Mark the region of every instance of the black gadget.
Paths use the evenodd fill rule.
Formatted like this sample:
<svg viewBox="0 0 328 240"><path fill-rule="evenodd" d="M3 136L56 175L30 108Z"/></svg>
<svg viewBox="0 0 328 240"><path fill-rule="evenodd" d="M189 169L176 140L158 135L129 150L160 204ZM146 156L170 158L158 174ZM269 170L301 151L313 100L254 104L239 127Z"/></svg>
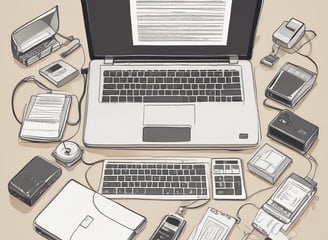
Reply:
<svg viewBox="0 0 328 240"><path fill-rule="evenodd" d="M288 62L288 63L284 64L279 71L274 77L266 89L265 95L269 98L290 107L294 107L311 88L314 84L317 76L318 75L302 67Z"/></svg>
<svg viewBox="0 0 328 240"><path fill-rule="evenodd" d="M25 165L10 181L8 185L8 189L11 194L15 197L21 200L25 203L31 206L35 203L37 199L41 196L46 189L60 177L62 172L61 168L54 165L45 159L39 156L36 156Z"/></svg>
<svg viewBox="0 0 328 240"><path fill-rule="evenodd" d="M184 227L186 222L180 215L176 214L169 214L164 217L162 221L153 234L150 239L151 240L177 240L182 231Z"/></svg>
<svg viewBox="0 0 328 240"><path fill-rule="evenodd" d="M282 110L269 124L267 136L271 138L303 154L309 151L309 150L316 140L318 136L319 132L319 127L311 123L288 110Z"/></svg>

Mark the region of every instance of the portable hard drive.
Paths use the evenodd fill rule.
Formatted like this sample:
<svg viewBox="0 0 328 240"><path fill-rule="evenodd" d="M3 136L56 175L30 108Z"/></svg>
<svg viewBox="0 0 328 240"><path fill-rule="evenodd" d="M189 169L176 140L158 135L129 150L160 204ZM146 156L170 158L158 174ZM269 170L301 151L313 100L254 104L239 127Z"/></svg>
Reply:
<svg viewBox="0 0 328 240"><path fill-rule="evenodd" d="M271 138L303 154L309 150L316 140L318 136L319 132L319 127L304 119L298 116L292 112L288 110L283 110L270 122L267 135Z"/></svg>
<svg viewBox="0 0 328 240"><path fill-rule="evenodd" d="M278 102L290 107L294 107L311 88L314 84L317 76L318 75L300 66L298 66L288 62L289 63L284 64L278 73L274 77L266 89L265 94L267 97Z"/></svg>
<svg viewBox="0 0 328 240"><path fill-rule="evenodd" d="M39 156L36 156L25 165L20 172L11 179L8 185L9 192L14 196L30 206L32 206L48 187L60 177L62 172L60 168L54 165L43 158Z"/></svg>

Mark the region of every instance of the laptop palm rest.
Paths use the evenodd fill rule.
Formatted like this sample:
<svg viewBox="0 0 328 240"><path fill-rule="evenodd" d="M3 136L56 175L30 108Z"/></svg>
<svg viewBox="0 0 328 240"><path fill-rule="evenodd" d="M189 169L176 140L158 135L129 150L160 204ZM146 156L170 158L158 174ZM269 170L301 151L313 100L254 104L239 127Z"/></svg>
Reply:
<svg viewBox="0 0 328 240"><path fill-rule="evenodd" d="M195 124L195 105L144 105L144 116L143 139L144 142L185 142L191 140L191 126Z"/></svg>

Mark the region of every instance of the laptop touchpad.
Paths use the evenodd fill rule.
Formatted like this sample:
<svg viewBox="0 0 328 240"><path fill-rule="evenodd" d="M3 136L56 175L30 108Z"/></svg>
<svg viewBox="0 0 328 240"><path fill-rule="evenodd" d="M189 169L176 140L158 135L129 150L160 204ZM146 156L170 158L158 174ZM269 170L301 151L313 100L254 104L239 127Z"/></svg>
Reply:
<svg viewBox="0 0 328 240"><path fill-rule="evenodd" d="M171 142L190 141L191 131L191 126L195 124L195 105L144 105L144 120L143 137L143 141L150 142Z"/></svg>

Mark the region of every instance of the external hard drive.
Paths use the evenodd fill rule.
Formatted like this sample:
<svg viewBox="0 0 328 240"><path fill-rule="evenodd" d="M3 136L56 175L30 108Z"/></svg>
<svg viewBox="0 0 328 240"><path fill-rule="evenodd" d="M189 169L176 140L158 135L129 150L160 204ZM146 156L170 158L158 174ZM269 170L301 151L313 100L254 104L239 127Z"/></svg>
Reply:
<svg viewBox="0 0 328 240"><path fill-rule="evenodd" d="M20 172L9 181L8 188L10 193L17 198L21 200L28 205L32 206L48 187L60 177L62 172L60 168L54 165L43 158L39 156L36 156L26 164Z"/></svg>
<svg viewBox="0 0 328 240"><path fill-rule="evenodd" d="M268 130L267 136L303 154L309 151L309 150L316 140L318 136L319 132L319 127L309 122L288 110L283 110L273 119L269 125Z"/></svg>
<svg viewBox="0 0 328 240"><path fill-rule="evenodd" d="M286 63L274 77L268 86L264 94L269 98L285 105L289 107L294 107L311 88L314 84L317 76L318 75L302 67L295 65L291 63Z"/></svg>

